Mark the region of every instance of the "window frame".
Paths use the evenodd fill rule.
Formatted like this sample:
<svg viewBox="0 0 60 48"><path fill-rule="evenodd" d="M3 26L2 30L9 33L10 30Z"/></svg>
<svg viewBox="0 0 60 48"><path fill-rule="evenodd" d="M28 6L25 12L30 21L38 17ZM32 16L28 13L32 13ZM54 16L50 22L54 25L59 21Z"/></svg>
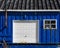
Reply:
<svg viewBox="0 0 60 48"><path fill-rule="evenodd" d="M44 19L43 22L43 28L46 29L57 29L57 19ZM50 21L50 24L45 24L45 21ZM50 25L50 28L45 28L45 25ZM55 25L56 27L55 28L51 28L51 25ZM55 24L51 24L51 21L55 21Z"/></svg>

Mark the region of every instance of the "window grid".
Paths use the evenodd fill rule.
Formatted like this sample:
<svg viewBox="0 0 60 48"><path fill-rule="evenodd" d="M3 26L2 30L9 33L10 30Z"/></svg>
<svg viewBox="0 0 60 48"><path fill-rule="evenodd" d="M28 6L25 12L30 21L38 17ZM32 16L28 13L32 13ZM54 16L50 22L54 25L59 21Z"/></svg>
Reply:
<svg viewBox="0 0 60 48"><path fill-rule="evenodd" d="M57 20L55 19L44 19L43 23L44 29L57 29Z"/></svg>

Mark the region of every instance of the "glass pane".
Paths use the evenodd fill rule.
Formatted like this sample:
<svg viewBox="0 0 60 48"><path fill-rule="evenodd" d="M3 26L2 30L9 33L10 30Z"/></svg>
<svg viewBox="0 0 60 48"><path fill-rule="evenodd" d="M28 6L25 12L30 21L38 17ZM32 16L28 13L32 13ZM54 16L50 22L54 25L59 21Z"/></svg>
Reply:
<svg viewBox="0 0 60 48"><path fill-rule="evenodd" d="M47 21L46 19L45 24L50 24L50 21Z"/></svg>
<svg viewBox="0 0 60 48"><path fill-rule="evenodd" d="M45 29L50 29L50 25L45 25Z"/></svg>
<svg viewBox="0 0 60 48"><path fill-rule="evenodd" d="M50 22L52 23L50 24L56 24L56 21L54 20Z"/></svg>
<svg viewBox="0 0 60 48"><path fill-rule="evenodd" d="M51 28L56 28L56 25L51 25Z"/></svg>

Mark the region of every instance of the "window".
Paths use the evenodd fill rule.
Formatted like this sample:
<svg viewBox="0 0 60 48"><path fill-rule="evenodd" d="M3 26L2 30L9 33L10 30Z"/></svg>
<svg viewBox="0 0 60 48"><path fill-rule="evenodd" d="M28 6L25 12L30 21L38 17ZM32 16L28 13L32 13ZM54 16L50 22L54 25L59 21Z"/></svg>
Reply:
<svg viewBox="0 0 60 48"><path fill-rule="evenodd" d="M39 28L38 24L38 20L13 20L13 43L38 43L39 42L38 33L38 26Z"/></svg>
<svg viewBox="0 0 60 48"><path fill-rule="evenodd" d="M55 19L44 19L43 24L44 29L57 29L57 20Z"/></svg>

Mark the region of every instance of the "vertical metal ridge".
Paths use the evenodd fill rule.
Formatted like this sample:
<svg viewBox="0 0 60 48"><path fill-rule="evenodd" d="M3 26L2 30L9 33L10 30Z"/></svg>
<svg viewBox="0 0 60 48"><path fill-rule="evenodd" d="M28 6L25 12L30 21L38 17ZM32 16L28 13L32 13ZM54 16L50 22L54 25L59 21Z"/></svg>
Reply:
<svg viewBox="0 0 60 48"><path fill-rule="evenodd" d="M33 7L33 2L35 1L31 0L31 4L30 2L31 6L30 6L32 10L34 6Z"/></svg>
<svg viewBox="0 0 60 48"><path fill-rule="evenodd" d="M47 10L48 9L47 0L45 0L45 4Z"/></svg>
<svg viewBox="0 0 60 48"><path fill-rule="evenodd" d="M21 10L23 7L23 0L21 0Z"/></svg>
<svg viewBox="0 0 60 48"><path fill-rule="evenodd" d="M5 4L5 0L3 0L1 5L1 9L4 9L5 7L4 8Z"/></svg>
<svg viewBox="0 0 60 48"><path fill-rule="evenodd" d="M29 0L25 0L25 5L24 9L28 9L25 7L28 7L28 3L27 5L28 1Z"/></svg>
<svg viewBox="0 0 60 48"><path fill-rule="evenodd" d="M58 4L56 0L54 0L54 2L57 10L58 8L59 10L58 5Z"/></svg>
<svg viewBox="0 0 60 48"><path fill-rule="evenodd" d="M19 6L19 0L18 0L17 5L17 10Z"/></svg>
<svg viewBox="0 0 60 48"><path fill-rule="evenodd" d="M60 1L58 0L56 0L58 8L59 10L60 8L60 3L59 5Z"/></svg>
<svg viewBox="0 0 60 48"><path fill-rule="evenodd" d="M18 0L16 4L16 9L18 9L19 0Z"/></svg>
<svg viewBox="0 0 60 48"><path fill-rule="evenodd" d="M45 0L42 0L43 4L43 8L46 9L46 5Z"/></svg>
<svg viewBox="0 0 60 48"><path fill-rule="evenodd" d="M37 4L37 0L35 0L35 8L36 10L38 5Z"/></svg>
<svg viewBox="0 0 60 48"><path fill-rule="evenodd" d="M31 0L27 0L26 7L26 9L29 9L29 1Z"/></svg>
<svg viewBox="0 0 60 48"><path fill-rule="evenodd" d="M9 10L11 5L11 0L10 1L9 6Z"/></svg>
<svg viewBox="0 0 60 48"><path fill-rule="evenodd" d="M39 0L37 0L37 9L39 9Z"/></svg>
<svg viewBox="0 0 60 48"><path fill-rule="evenodd" d="M6 3L8 4L7 9L9 9L10 3L11 0L10 0Z"/></svg>
<svg viewBox="0 0 60 48"><path fill-rule="evenodd" d="M56 9L55 1L53 0L54 9Z"/></svg>
<svg viewBox="0 0 60 48"><path fill-rule="evenodd" d="M29 9L31 9L31 3L30 5L31 1L32 0L29 0Z"/></svg>
<svg viewBox="0 0 60 48"><path fill-rule="evenodd" d="M3 2L3 0L0 0L0 9L2 9L1 6Z"/></svg>
<svg viewBox="0 0 60 48"><path fill-rule="evenodd" d="M60 25L60 12L59 14L59 27ZM59 36L60 34L60 26L59 28ZM60 35L59 37L59 43L60 41Z"/></svg>
<svg viewBox="0 0 60 48"><path fill-rule="evenodd" d="M14 5L15 1L15 0L13 0L12 5L11 3L12 7L11 9L15 9L14 8L15 3Z"/></svg>
<svg viewBox="0 0 60 48"><path fill-rule="evenodd" d="M37 1L33 0L33 9L34 11L36 4L35 6L35 2Z"/></svg>
<svg viewBox="0 0 60 48"><path fill-rule="evenodd" d="M25 9L26 6L25 2L28 2L25 0L23 0L22 5L22 9Z"/></svg>
<svg viewBox="0 0 60 48"><path fill-rule="evenodd" d="M52 9L56 9L54 7L53 0L50 0L51 5Z"/></svg>
<svg viewBox="0 0 60 48"><path fill-rule="evenodd" d="M42 9L41 0L37 1L39 2L39 9Z"/></svg>
<svg viewBox="0 0 60 48"><path fill-rule="evenodd" d="M21 9L21 0L19 0L18 7L18 9Z"/></svg>
<svg viewBox="0 0 60 48"><path fill-rule="evenodd" d="M17 8L17 4L16 6L18 0L15 0L14 7L12 8L16 9Z"/></svg>
<svg viewBox="0 0 60 48"><path fill-rule="evenodd" d="M60 8L60 0L57 1L57 2L59 6L59 10Z"/></svg>
<svg viewBox="0 0 60 48"><path fill-rule="evenodd" d="M46 0L47 8L47 9L51 9L50 8L49 0Z"/></svg>
<svg viewBox="0 0 60 48"><path fill-rule="evenodd" d="M39 9L39 0L35 0L35 9Z"/></svg>
<svg viewBox="0 0 60 48"><path fill-rule="evenodd" d="M50 8L51 9L52 9L51 2L50 0L49 0Z"/></svg>
<svg viewBox="0 0 60 48"><path fill-rule="evenodd" d="M51 44L52 42L52 30L50 25L50 42ZM50 14L50 19L51 19L51 15ZM50 24L51 24L51 22L50 20Z"/></svg>
<svg viewBox="0 0 60 48"><path fill-rule="evenodd" d="M54 41L56 44L56 28L54 31ZM56 18L55 15L54 18Z"/></svg>
<svg viewBox="0 0 60 48"><path fill-rule="evenodd" d="M45 43L47 44L47 30L45 28L45 41L46 39ZM47 19L47 15L46 18L44 19Z"/></svg>
<svg viewBox="0 0 60 48"><path fill-rule="evenodd" d="M7 0L7 9L24 9L22 10L26 9L24 10L29 9L34 9L32 10L41 9L60 9L60 0ZM0 0L0 9L5 9L5 0Z"/></svg>
<svg viewBox="0 0 60 48"><path fill-rule="evenodd" d="M42 0L41 0L41 5L43 10L44 9L43 2Z"/></svg>
<svg viewBox="0 0 60 48"><path fill-rule="evenodd" d="M10 0L10 4L9 9L13 9L14 4L15 0Z"/></svg>

